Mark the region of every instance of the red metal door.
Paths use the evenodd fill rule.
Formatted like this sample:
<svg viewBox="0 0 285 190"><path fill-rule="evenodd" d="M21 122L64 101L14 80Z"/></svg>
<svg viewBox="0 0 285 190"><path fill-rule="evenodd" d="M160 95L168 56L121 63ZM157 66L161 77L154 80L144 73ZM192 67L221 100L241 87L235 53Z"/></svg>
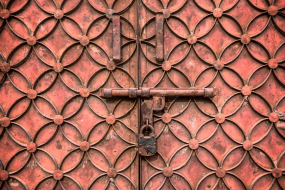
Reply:
<svg viewBox="0 0 285 190"><path fill-rule="evenodd" d="M169 99L165 112L157 113L154 126L157 137L157 156L142 158L142 189L259 189L285 189L285 178L283 173L285 169L285 127L284 123L285 105L285 72L284 68L285 54L285 0L143 0L139 16L140 26L140 80L143 87L166 87L170 88L211 87L217 87L217 95L210 100L203 98L177 98Z"/></svg>
<svg viewBox="0 0 285 190"><path fill-rule="evenodd" d="M135 100L121 99L103 100L98 95L99 88L104 87L128 88L137 86L137 76L136 35L137 19L136 15L137 5L136 1L128 0L111 1L81 0L23 0L9 1L3 0L1 4L1 21L0 44L1 58L0 115L1 120L0 155L0 168L1 189L136 189L138 185L138 157L136 147L137 142L138 118L137 104Z"/></svg>
<svg viewBox="0 0 285 190"><path fill-rule="evenodd" d="M1 22L0 39L0 125L0 189L265 189L285 189L285 138L285 64L285 0L279 0L81 0L2 0L0 11ZM217 94L213 99L177 97L167 99L165 110L155 113L154 127L157 139L157 155L150 157L140 157L137 151L140 105L143 100L129 99L101 99L98 94L99 88L165 87L169 88L212 87L217 89Z"/></svg>

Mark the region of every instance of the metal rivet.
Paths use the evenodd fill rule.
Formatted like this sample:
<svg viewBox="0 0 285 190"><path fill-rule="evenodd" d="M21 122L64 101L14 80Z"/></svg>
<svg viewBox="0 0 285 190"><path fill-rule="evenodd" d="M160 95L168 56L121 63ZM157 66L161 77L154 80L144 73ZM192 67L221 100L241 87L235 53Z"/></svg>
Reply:
<svg viewBox="0 0 285 190"><path fill-rule="evenodd" d="M162 116L162 121L165 123L170 123L172 119L172 118L171 114L167 113L164 113Z"/></svg>
<svg viewBox="0 0 285 190"><path fill-rule="evenodd" d="M224 123L225 119L225 118L224 114L218 113L220 114L217 114L215 118L216 122L220 124Z"/></svg>
<svg viewBox="0 0 285 190"><path fill-rule="evenodd" d="M169 71L170 70L172 66L170 62L171 61L164 61L162 65L162 69L165 71Z"/></svg>
<svg viewBox="0 0 285 190"><path fill-rule="evenodd" d="M90 94L90 92L88 88L84 88L80 89L80 94L83 98L87 98Z"/></svg>
<svg viewBox="0 0 285 190"><path fill-rule="evenodd" d="M187 38L188 43L192 45L196 43L197 41L197 37L193 34L194 35L189 35Z"/></svg>
<svg viewBox="0 0 285 190"><path fill-rule="evenodd" d="M215 8L213 11L213 16L217 18L220 18L222 16L223 12L224 11L220 8Z"/></svg>
<svg viewBox="0 0 285 190"><path fill-rule="evenodd" d="M27 151L31 153L35 152L37 148L36 144L34 142L30 142L27 146Z"/></svg>
<svg viewBox="0 0 285 190"><path fill-rule="evenodd" d="M59 115L56 115L54 118L54 123L57 125L61 125L62 124L64 119L63 120L63 116Z"/></svg>
<svg viewBox="0 0 285 190"><path fill-rule="evenodd" d="M162 9L163 17L164 18L169 18L171 13L170 12L168 9Z"/></svg>
<svg viewBox="0 0 285 190"><path fill-rule="evenodd" d="M253 146L252 142L248 140L246 140L245 142L244 140L243 146L244 150L250 151L251 149L252 151Z"/></svg>
<svg viewBox="0 0 285 190"><path fill-rule="evenodd" d="M37 40L35 36L29 36L27 39L27 44L31 46L35 45Z"/></svg>
<svg viewBox="0 0 285 190"><path fill-rule="evenodd" d="M106 17L110 19L111 19L114 12L114 10L112 9L108 9L106 12Z"/></svg>
<svg viewBox="0 0 285 190"><path fill-rule="evenodd" d="M278 12L278 7L272 5L272 7L271 5L268 9L268 14L272 16L275 16Z"/></svg>
<svg viewBox="0 0 285 190"><path fill-rule="evenodd" d="M224 63L223 63L219 60L217 60L214 64L214 68L217 70L222 70L224 67Z"/></svg>
<svg viewBox="0 0 285 190"><path fill-rule="evenodd" d="M220 178L221 178L225 177L226 173L226 171L222 168L218 168L216 171L216 176Z"/></svg>
<svg viewBox="0 0 285 190"><path fill-rule="evenodd" d="M1 170L0 173L0 179L1 181L5 181L9 178L9 174L8 171L4 170Z"/></svg>
<svg viewBox="0 0 285 190"><path fill-rule="evenodd" d="M1 72L6 73L8 73L10 70L11 69L9 64L5 62L1 64L0 63L0 68Z"/></svg>
<svg viewBox="0 0 285 190"><path fill-rule="evenodd" d="M83 46L87 46L89 43L89 38L88 37L84 35L85 36L82 36L80 40L80 44Z"/></svg>
<svg viewBox="0 0 285 190"><path fill-rule="evenodd" d="M112 60L111 60L107 62L106 67L109 71L111 71L115 70L116 66L115 62Z"/></svg>
<svg viewBox="0 0 285 190"><path fill-rule="evenodd" d="M241 90L242 94L245 96L249 96L252 92L252 91L251 87L246 85L247 86L244 86Z"/></svg>
<svg viewBox="0 0 285 190"><path fill-rule="evenodd" d="M280 178L282 175L282 170L279 168L275 168L272 170L272 174L274 178Z"/></svg>
<svg viewBox="0 0 285 190"><path fill-rule="evenodd" d="M10 16L10 11L6 9L2 9L0 12L0 17L4 19L8 19Z"/></svg>
<svg viewBox="0 0 285 190"><path fill-rule="evenodd" d="M8 127L10 124L10 119L8 117L4 117L0 119L0 125L3 127Z"/></svg>
<svg viewBox="0 0 285 190"><path fill-rule="evenodd" d="M54 16L56 19L60 19L63 18L64 13L63 12L62 10L56 10L54 14Z"/></svg>
<svg viewBox="0 0 285 190"><path fill-rule="evenodd" d="M54 67L53 65L53 70L57 73L58 73L62 72L63 68L63 65L60 63L55 63Z"/></svg>
<svg viewBox="0 0 285 190"><path fill-rule="evenodd" d="M61 180L63 177L63 172L60 170L56 170L53 175L54 179L57 180Z"/></svg>
<svg viewBox="0 0 285 190"><path fill-rule="evenodd" d="M29 89L31 90L28 90L27 94L27 98L29 98L31 100L35 99L37 96L37 92L33 89Z"/></svg>
<svg viewBox="0 0 285 190"><path fill-rule="evenodd" d="M82 141L80 144L80 148L82 151L86 151L89 150L90 144L86 141Z"/></svg>
<svg viewBox="0 0 285 190"><path fill-rule="evenodd" d="M278 67L278 63L277 59L272 58L272 59L269 60L268 63L269 68L274 69Z"/></svg>
<svg viewBox="0 0 285 190"><path fill-rule="evenodd" d="M113 125L116 121L116 119L114 115L109 115L108 117L107 115L106 121L109 125Z"/></svg>
<svg viewBox="0 0 285 190"><path fill-rule="evenodd" d="M275 112L271 113L270 112L269 119L272 123L273 123L277 122L279 119L279 115Z"/></svg>
<svg viewBox="0 0 285 190"><path fill-rule="evenodd" d="M173 169L171 167L167 167L163 169L163 173L165 177L171 177L173 174Z"/></svg>
<svg viewBox="0 0 285 190"><path fill-rule="evenodd" d="M241 42L244 44L248 44L251 40L251 38L246 34L245 34L241 36Z"/></svg>
<svg viewBox="0 0 285 190"><path fill-rule="evenodd" d="M198 149L199 145L199 142L195 139L191 139L189 142L189 147L193 150L194 150Z"/></svg>
<svg viewBox="0 0 285 190"><path fill-rule="evenodd" d="M107 176L110 178L115 178L117 176L117 172L115 168L109 168L107 172Z"/></svg>

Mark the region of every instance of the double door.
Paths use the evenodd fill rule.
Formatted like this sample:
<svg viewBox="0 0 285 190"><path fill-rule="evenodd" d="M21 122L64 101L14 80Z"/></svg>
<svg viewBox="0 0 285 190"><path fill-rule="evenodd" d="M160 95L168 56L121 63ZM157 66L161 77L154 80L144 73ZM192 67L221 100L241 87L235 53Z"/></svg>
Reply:
<svg viewBox="0 0 285 190"><path fill-rule="evenodd" d="M285 189L285 70L285 1L280 0L78 0L1 0L0 59L0 177L1 189L180 189ZM166 90L191 89L215 89L215 97L179 96L165 97L165 104L160 111L153 111L153 124L157 150L154 156L140 156L138 141L141 126L145 124L141 111L143 102L153 100L153 97L120 97L104 98L99 95L101 89L162 89Z"/></svg>

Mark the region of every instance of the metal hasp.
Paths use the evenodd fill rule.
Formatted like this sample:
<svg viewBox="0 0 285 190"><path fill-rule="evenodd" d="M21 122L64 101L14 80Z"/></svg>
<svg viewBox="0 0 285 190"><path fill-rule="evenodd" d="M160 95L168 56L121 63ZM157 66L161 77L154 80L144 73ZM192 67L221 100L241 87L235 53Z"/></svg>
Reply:
<svg viewBox="0 0 285 190"><path fill-rule="evenodd" d="M137 98L137 97L148 98L152 97L152 100L146 100L142 103L141 108L142 118L143 124L146 124L148 119L149 125L153 125L153 116L152 111L160 111L164 109L165 105L165 97L172 96L178 96L199 97L203 97L210 98L215 96L216 92L215 88L197 88L191 87L193 88L141 88L143 89L131 88L125 89L121 88L115 89L117 88L101 88L99 94L102 98L122 97Z"/></svg>
<svg viewBox="0 0 285 190"><path fill-rule="evenodd" d="M139 137L139 154L143 156L153 156L156 152L156 140L154 132L153 123L153 111L160 111L164 109L165 105L165 96L178 96L199 97L203 97L210 98L215 96L216 92L215 88L144 88L140 89L134 88L125 89L105 88L101 88L99 94L102 98L123 97L135 98L139 97L146 98L152 98L143 101L141 105L141 116L143 125L140 132ZM151 128L151 132L149 136L144 134L145 129L147 131Z"/></svg>
<svg viewBox="0 0 285 190"><path fill-rule="evenodd" d="M151 126L153 121L152 118L152 113L149 112L153 110L156 111L162 111L165 106L165 97L170 96L176 96L199 97L203 97L210 98L215 96L216 92L215 88L197 88L191 87L193 88L141 88L143 89L131 88L125 89L121 88L115 89L117 88L101 88L99 94L99 95L104 98L121 97L138 98L136 97L148 98L152 97L152 100L146 100L143 102L141 107L143 123L146 124L146 123L147 118L149 123Z"/></svg>

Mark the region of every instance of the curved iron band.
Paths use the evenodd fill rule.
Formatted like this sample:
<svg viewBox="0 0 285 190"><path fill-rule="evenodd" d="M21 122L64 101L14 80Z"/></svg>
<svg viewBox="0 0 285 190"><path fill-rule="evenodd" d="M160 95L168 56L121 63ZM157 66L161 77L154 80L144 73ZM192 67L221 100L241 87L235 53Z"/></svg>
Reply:
<svg viewBox="0 0 285 190"><path fill-rule="evenodd" d="M109 88L101 88L99 94L100 92L100 97L104 98L121 97L127 97L131 98L144 97L156 96L160 97L173 96L181 96L198 97L196 96L204 97L208 97L210 98L215 96L216 94L216 89L214 88L196 88L192 87L190 88L141 88L143 89L139 90L136 88L121 89Z"/></svg>
<svg viewBox="0 0 285 190"><path fill-rule="evenodd" d="M264 84L266 82L264 81L262 84ZM267 76L266 81L268 78ZM199 185L198 183L197 187ZM252 56L251 53L250 55ZM249 2L250 2L250 1L249 0ZM255 19L254 18L254 20L255 20ZM12 32L13 32L13 31L12 30ZM266 134L266 136L267 136L267 135ZM260 166L259 165L259 167L260 167ZM207 176L208 176L208 175L207 174Z"/></svg>

